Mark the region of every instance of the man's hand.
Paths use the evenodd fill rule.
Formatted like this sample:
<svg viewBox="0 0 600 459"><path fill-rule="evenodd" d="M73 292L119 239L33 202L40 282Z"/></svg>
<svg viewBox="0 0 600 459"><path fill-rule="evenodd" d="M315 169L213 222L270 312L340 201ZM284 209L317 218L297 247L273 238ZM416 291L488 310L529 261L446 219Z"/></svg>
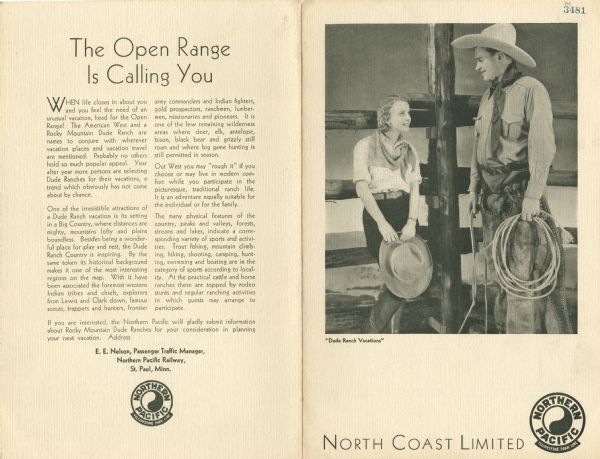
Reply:
<svg viewBox="0 0 600 459"><path fill-rule="evenodd" d="M416 220L412 219L409 219L403 228L401 234L400 239L401 241L405 241L414 237L416 233Z"/></svg>
<svg viewBox="0 0 600 459"><path fill-rule="evenodd" d="M390 242L396 240L398 240L398 235L392 226L385 220L381 221L383 222L378 223L378 228L383 238L386 242Z"/></svg>
<svg viewBox="0 0 600 459"><path fill-rule="evenodd" d="M540 200L532 198L525 197L522 206L521 219L525 221L532 221L533 217L539 213L540 209Z"/></svg>
<svg viewBox="0 0 600 459"><path fill-rule="evenodd" d="M479 212L478 197L477 193L473 192L469 192L469 210L473 216Z"/></svg>

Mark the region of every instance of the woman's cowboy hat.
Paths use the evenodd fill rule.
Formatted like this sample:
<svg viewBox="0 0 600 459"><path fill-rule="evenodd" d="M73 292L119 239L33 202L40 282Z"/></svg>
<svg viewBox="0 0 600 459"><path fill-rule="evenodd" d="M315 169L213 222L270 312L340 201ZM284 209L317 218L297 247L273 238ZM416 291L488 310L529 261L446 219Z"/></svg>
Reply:
<svg viewBox="0 0 600 459"><path fill-rule="evenodd" d="M431 255L428 246L418 235L404 242L400 241L382 242L379 251L379 261L384 281L389 290L394 294L402 298L415 298L424 292L429 285L432 277L433 267Z"/></svg>
<svg viewBox="0 0 600 459"><path fill-rule="evenodd" d="M451 45L460 49L465 49L478 47L491 48L502 52L513 58L516 61L528 67L535 67L537 62L527 53L516 45L516 30L512 24L495 24L486 28L479 34L471 34L460 37L452 41Z"/></svg>

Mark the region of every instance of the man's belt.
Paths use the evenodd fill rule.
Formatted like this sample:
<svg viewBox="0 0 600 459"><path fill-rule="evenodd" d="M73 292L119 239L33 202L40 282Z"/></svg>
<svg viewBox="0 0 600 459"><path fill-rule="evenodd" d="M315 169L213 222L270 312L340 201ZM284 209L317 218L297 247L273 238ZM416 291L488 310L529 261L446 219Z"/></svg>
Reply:
<svg viewBox="0 0 600 459"><path fill-rule="evenodd" d="M401 190L396 190L398 191L379 192L373 193L372 194L375 200L394 199L404 196L407 193Z"/></svg>
<svg viewBox="0 0 600 459"><path fill-rule="evenodd" d="M491 167L479 163L479 168L483 171L490 175L506 175L512 172L525 172L529 170L528 163L526 162L515 162L504 165L500 165Z"/></svg>
<svg viewBox="0 0 600 459"><path fill-rule="evenodd" d="M516 205L520 207L524 197L528 184L528 178L521 178L510 183L502 185L500 189L496 191L492 191L484 180L480 195L480 204L483 209L493 213L502 214L505 216L509 216Z"/></svg>

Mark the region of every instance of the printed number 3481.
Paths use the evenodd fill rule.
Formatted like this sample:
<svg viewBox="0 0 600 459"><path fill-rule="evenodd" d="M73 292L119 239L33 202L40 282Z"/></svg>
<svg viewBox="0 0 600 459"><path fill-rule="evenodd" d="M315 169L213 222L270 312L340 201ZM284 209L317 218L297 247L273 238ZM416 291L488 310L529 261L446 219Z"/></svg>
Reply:
<svg viewBox="0 0 600 459"><path fill-rule="evenodd" d="M563 13L572 14L585 14L585 7L573 6L572 7L570 2L565 2L564 5L563 9Z"/></svg>

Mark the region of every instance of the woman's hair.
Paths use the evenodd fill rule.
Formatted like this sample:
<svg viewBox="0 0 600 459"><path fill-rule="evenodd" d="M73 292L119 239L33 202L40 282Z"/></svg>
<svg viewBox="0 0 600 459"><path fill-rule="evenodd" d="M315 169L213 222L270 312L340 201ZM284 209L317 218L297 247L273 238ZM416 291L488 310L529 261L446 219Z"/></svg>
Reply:
<svg viewBox="0 0 600 459"><path fill-rule="evenodd" d="M390 110L391 108L396 102L401 101L409 103L409 99L405 96L401 95L388 95L381 101L378 107L377 112L377 121L378 129L382 130L386 130L389 128Z"/></svg>
<svg viewBox="0 0 600 459"><path fill-rule="evenodd" d="M388 95L381 101L377 110L377 115L378 129L382 131L387 131L389 127L390 111L391 107L397 102L401 101L409 103L408 97L401 95ZM400 164L400 169L403 179L406 179L406 174L409 169L409 165L414 171L418 158L410 145L406 145L406 153Z"/></svg>

